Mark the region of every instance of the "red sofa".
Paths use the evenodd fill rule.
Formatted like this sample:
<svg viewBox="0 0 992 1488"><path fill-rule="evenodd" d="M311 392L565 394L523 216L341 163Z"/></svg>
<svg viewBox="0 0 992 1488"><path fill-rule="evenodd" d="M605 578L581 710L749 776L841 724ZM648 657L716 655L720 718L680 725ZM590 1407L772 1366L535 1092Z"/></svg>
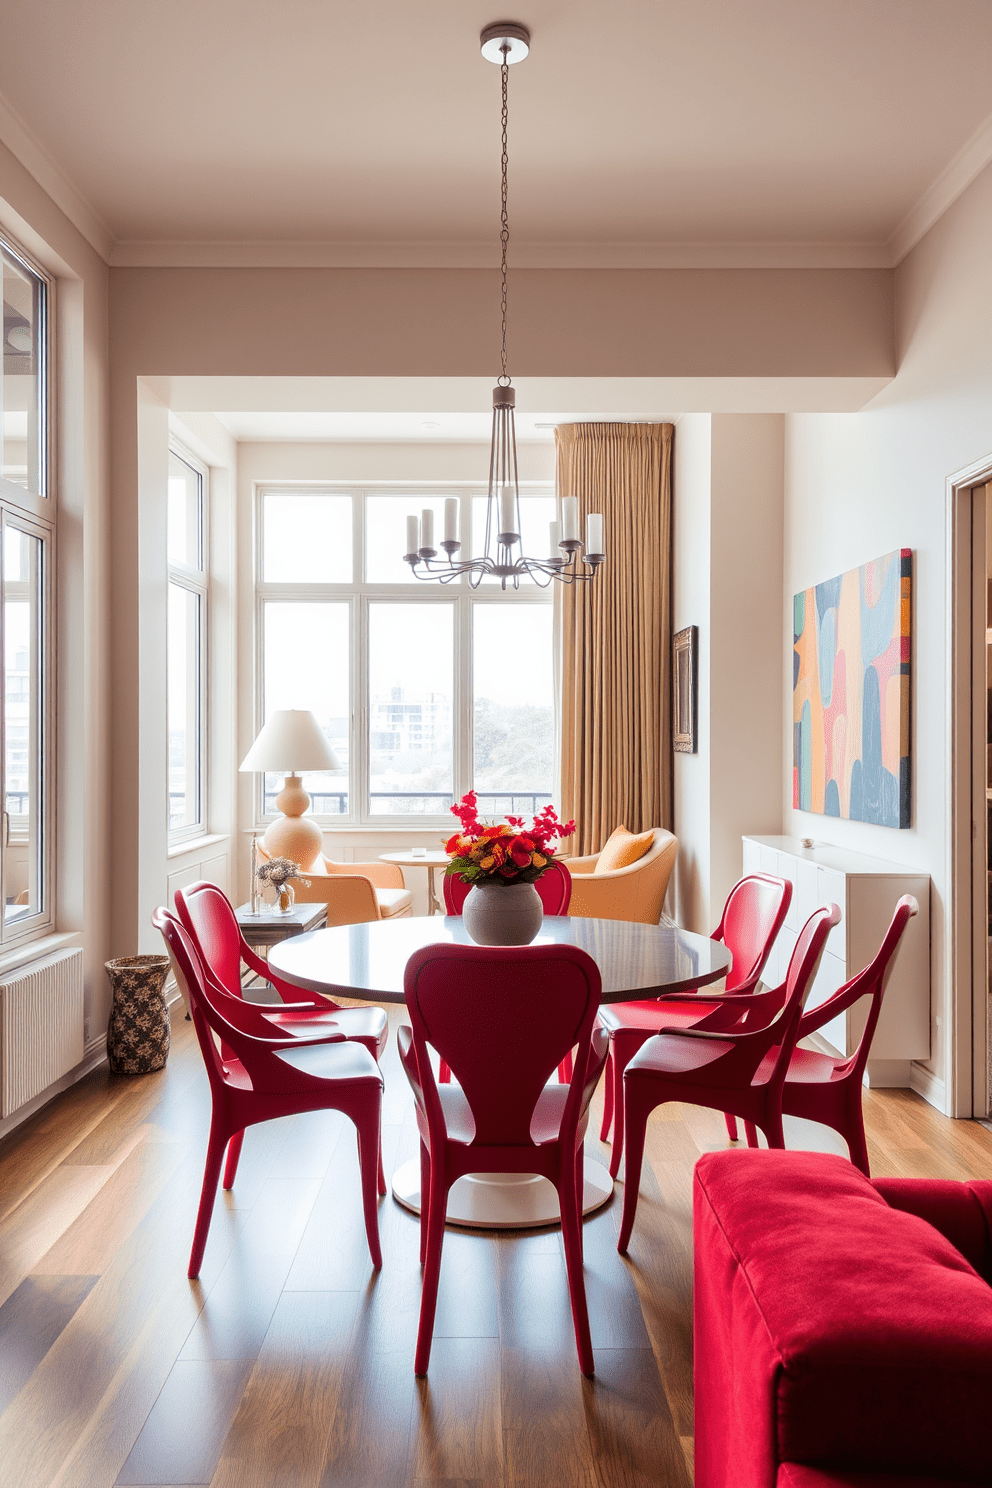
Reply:
<svg viewBox="0 0 992 1488"><path fill-rule="evenodd" d="M821 1154L752 1150L708 1154L696 1164L694 1188L695 1483L697 1488L893 1488L900 1485L992 1484L992 1182L867 1179L845 1159Z"/></svg>

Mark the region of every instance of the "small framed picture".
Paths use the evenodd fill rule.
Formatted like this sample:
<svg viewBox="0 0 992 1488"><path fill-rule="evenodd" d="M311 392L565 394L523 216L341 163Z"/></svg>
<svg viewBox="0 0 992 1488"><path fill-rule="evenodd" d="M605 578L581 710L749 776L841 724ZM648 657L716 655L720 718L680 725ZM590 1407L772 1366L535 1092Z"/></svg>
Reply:
<svg viewBox="0 0 992 1488"><path fill-rule="evenodd" d="M673 745L675 752L697 753L697 649L698 627L690 626L675 633L673 640Z"/></svg>

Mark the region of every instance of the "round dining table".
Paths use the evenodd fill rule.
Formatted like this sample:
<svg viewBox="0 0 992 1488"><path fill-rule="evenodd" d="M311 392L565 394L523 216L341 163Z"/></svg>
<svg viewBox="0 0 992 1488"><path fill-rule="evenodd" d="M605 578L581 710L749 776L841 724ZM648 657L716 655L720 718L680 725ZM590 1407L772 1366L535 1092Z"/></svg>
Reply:
<svg viewBox="0 0 992 1488"><path fill-rule="evenodd" d="M474 945L460 916L425 916L326 928L287 939L270 950L267 964L284 981L306 990L371 1002L403 1004L405 967L412 953L430 944ZM733 958L720 942L671 926L567 916L546 916L533 945L573 944L590 954L600 971L603 1003L646 1000L665 992L685 991L713 983L727 974ZM449 1192L447 1223L466 1227L492 1229L540 1227L561 1222L557 1193L550 1181L536 1174L470 1174L458 1179ZM605 1165L587 1154L584 1167L583 1213L587 1213L608 1202L614 1187ZM416 1158L396 1169L391 1188L398 1202L417 1213L420 1209L420 1162Z"/></svg>

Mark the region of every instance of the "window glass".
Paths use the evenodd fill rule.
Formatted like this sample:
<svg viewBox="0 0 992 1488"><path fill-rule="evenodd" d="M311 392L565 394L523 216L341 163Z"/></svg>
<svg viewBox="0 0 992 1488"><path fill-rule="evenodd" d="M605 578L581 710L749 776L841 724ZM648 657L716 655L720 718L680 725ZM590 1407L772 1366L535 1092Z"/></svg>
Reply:
<svg viewBox="0 0 992 1488"><path fill-rule="evenodd" d="M345 602L295 601L265 601L262 614L263 696L263 721L274 711L286 709L308 709L313 712L340 762L339 771L310 772L301 777L310 796L313 815L345 815L349 810L348 774L350 723L349 605ZM276 812L274 801L283 784L283 775L268 772L264 777L264 813Z"/></svg>
<svg viewBox="0 0 992 1488"><path fill-rule="evenodd" d="M531 815L551 799L554 764L553 667L553 608L548 604L476 603L473 607L474 747L474 784L482 816Z"/></svg>
<svg viewBox="0 0 992 1488"><path fill-rule="evenodd" d="M433 545L441 561L448 557L440 546L444 533L444 497L413 493L409 495L371 495L366 498L366 576L368 582L387 584L403 583L416 584L422 582L415 578L409 565L402 560L407 551L407 518L414 515L420 520L424 509L433 512ZM462 532L463 554L468 551L465 542L466 535Z"/></svg>
<svg viewBox="0 0 992 1488"><path fill-rule="evenodd" d="M370 814L443 814L450 805L453 791L453 670L454 614L451 603L392 604L375 602L369 605L369 754Z"/></svg>
<svg viewBox="0 0 992 1488"><path fill-rule="evenodd" d="M2 386L3 450L2 473L4 478L37 495L46 495L46 436L44 410L44 344L45 282L5 249L0 248L3 278L3 373Z"/></svg>
<svg viewBox="0 0 992 1488"><path fill-rule="evenodd" d="M3 534L3 563L5 806L9 819L4 859L5 904L4 929L43 911L43 853L44 807L41 733L43 710L42 540L7 522Z"/></svg>
<svg viewBox="0 0 992 1488"><path fill-rule="evenodd" d="M514 546L513 553L517 557L522 552L533 558L547 558L550 553L550 523L556 519L556 500L554 496L520 495L522 543ZM488 500L487 496L475 496L472 501L472 518L473 528L470 553L474 556L482 555L484 551ZM496 535L494 531L491 537L491 548L495 557ZM485 579L484 584L499 584L499 579ZM529 579L522 582L530 583Z"/></svg>
<svg viewBox="0 0 992 1488"><path fill-rule="evenodd" d="M316 492L308 493L265 492L262 498L262 579L268 583L350 583L353 571L352 542L352 500L351 496Z"/></svg>
<svg viewBox="0 0 992 1488"><path fill-rule="evenodd" d="M202 534L202 479L200 473L174 453L170 451L168 483L168 563L198 570L203 569Z"/></svg>
<svg viewBox="0 0 992 1488"><path fill-rule="evenodd" d="M173 832L198 824L201 818L200 761L200 666L201 594L170 581L168 593L167 636L168 673L167 692L168 731L169 830Z"/></svg>

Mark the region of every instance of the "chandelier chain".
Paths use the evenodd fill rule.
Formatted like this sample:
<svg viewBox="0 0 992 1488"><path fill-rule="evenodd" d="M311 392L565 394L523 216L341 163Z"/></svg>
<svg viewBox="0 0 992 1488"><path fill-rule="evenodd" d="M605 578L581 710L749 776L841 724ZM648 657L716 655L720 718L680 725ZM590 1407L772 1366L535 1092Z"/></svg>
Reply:
<svg viewBox="0 0 992 1488"><path fill-rule="evenodd" d="M502 373L499 380L508 384L506 339L507 331L507 252L509 237L507 200L508 152L508 45L504 43L502 48L503 60L501 66L502 98L501 124L502 128L501 183L501 302L502 331L501 360Z"/></svg>

